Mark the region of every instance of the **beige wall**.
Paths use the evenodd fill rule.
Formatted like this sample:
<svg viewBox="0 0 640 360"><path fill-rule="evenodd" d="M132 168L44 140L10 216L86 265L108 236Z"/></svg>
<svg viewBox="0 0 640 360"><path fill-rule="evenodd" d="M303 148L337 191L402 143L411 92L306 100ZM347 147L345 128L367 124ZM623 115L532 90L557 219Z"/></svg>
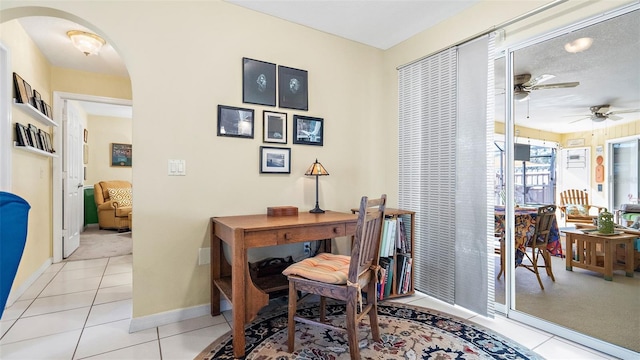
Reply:
<svg viewBox="0 0 640 360"><path fill-rule="evenodd" d="M133 168L136 226L134 237L134 318L207 303L209 299L209 266L197 266L198 248L209 246L209 217L236 214L264 213L267 206L294 205L305 211L314 205L314 180L303 175L309 164L317 157L332 175L320 180L320 205L326 209L346 211L356 205L361 195L389 194L389 206L397 206L397 67L533 9L547 1L508 2L484 1L469 10L385 52L221 2L107 2L25 1L4 1L0 4L3 19L29 15L55 15L70 18L98 32L114 45L126 63L130 74L134 105L133 140L136 164ZM242 104L241 57L249 57L309 71L309 112L275 109L286 112L290 131L294 113L321 117L325 120L324 147L296 145L287 144L292 150L291 175L258 174L262 110L274 108ZM216 108L218 104L247 107L256 110L255 136L252 140L216 137ZM167 159L186 159L187 176L168 177Z"/></svg>
<svg viewBox="0 0 640 360"><path fill-rule="evenodd" d="M52 158L15 149L12 153L12 192L24 198L30 205L27 239L23 256L14 283L14 288L18 286L48 261L52 254L52 217L51 213L52 203ZM52 105L51 96L50 69L46 60L19 24L15 21L0 24L0 39L11 51L11 61L13 72L17 73L35 89L48 104ZM13 106L12 117L12 131L14 131L16 122L25 125L32 124L51 133L53 128L43 125Z"/></svg>
<svg viewBox="0 0 640 360"><path fill-rule="evenodd" d="M123 180L132 181L132 167L117 167L111 166L111 143L119 143L132 144L132 120L125 118L98 116L89 115L88 119L88 128L89 135L87 144L89 149L88 164L84 165L87 167L87 178L85 181L85 186L90 186L100 181L109 180ZM133 163L135 164L135 149L132 154Z"/></svg>

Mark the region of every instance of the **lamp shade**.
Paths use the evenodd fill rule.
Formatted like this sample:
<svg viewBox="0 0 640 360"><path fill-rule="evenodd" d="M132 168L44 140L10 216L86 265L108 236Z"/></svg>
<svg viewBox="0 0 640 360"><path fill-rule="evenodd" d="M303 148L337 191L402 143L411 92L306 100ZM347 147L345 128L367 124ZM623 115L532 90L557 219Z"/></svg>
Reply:
<svg viewBox="0 0 640 360"><path fill-rule="evenodd" d="M305 175L312 176L320 176L329 175L328 171L324 168L322 164L317 161L317 158L314 163L306 170Z"/></svg>
<svg viewBox="0 0 640 360"><path fill-rule="evenodd" d="M103 45L107 42L99 36L94 34L78 30L72 30L67 32L67 35L71 40L74 46L77 48L87 56L92 55L97 55L101 49Z"/></svg>

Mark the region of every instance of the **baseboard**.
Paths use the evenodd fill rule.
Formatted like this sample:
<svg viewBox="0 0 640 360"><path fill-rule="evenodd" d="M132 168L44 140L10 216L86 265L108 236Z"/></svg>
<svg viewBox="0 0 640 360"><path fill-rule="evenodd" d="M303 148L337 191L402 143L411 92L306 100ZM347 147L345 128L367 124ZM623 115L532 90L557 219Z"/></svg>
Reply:
<svg viewBox="0 0 640 360"><path fill-rule="evenodd" d="M141 317L132 318L130 324L129 332L132 333L185 320L210 314L210 305L206 304L188 308L183 308ZM221 302L221 311L231 310L231 305L225 298Z"/></svg>
<svg viewBox="0 0 640 360"><path fill-rule="evenodd" d="M53 258L48 258L40 267L19 286L12 289L7 300L6 308L10 306L25 293L28 288L37 280L52 263Z"/></svg>

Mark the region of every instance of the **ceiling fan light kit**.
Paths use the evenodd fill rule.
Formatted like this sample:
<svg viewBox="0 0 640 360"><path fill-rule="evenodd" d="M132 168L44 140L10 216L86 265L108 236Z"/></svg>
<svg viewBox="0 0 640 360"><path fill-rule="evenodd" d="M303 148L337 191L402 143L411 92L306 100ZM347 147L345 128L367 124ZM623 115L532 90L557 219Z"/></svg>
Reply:
<svg viewBox="0 0 640 360"><path fill-rule="evenodd" d="M585 38L580 38L573 41L569 42L564 45L564 48L567 52L572 53L576 53L584 51L590 48L593 42L593 39L588 37L583 37Z"/></svg>
<svg viewBox="0 0 640 360"><path fill-rule="evenodd" d="M87 56L92 55L97 55L102 47L107 42L98 35L78 30L72 30L67 32L67 35L71 40L74 46L77 48Z"/></svg>

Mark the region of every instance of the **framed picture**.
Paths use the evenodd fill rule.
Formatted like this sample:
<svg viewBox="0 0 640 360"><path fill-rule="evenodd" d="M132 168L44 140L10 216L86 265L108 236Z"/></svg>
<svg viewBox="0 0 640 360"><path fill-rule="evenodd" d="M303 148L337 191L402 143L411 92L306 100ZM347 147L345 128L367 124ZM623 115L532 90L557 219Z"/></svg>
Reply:
<svg viewBox="0 0 640 360"><path fill-rule="evenodd" d="M291 170L291 148L284 148L268 147L260 146L260 173L281 173L290 174Z"/></svg>
<svg viewBox="0 0 640 360"><path fill-rule="evenodd" d="M308 75L306 70L301 70L278 65L279 103L279 107L300 110L308 110Z"/></svg>
<svg viewBox="0 0 640 360"><path fill-rule="evenodd" d="M319 118L296 115L294 115L294 133L293 144L299 144L323 146L323 119Z"/></svg>
<svg viewBox="0 0 640 360"><path fill-rule="evenodd" d="M19 146L30 146L29 137L27 132L28 132L27 128L23 125L19 123L16 123L16 141Z"/></svg>
<svg viewBox="0 0 640 360"><path fill-rule="evenodd" d="M51 120L53 117L53 115L51 107L47 104L43 102L43 104L46 110L46 116L50 118Z"/></svg>
<svg viewBox="0 0 640 360"><path fill-rule="evenodd" d="M50 133L45 133L46 138L49 145L49 150L51 153L55 153L56 152L53 147L53 143L52 138Z"/></svg>
<svg viewBox="0 0 640 360"><path fill-rule="evenodd" d="M247 58L243 58L243 103L247 103L271 106L276 106L276 66L275 64Z"/></svg>
<svg viewBox="0 0 640 360"><path fill-rule="evenodd" d="M42 105L42 101L40 93L34 89L33 92L33 104L40 112L44 114L44 110L45 111Z"/></svg>
<svg viewBox="0 0 640 360"><path fill-rule="evenodd" d="M29 145L33 147L38 149L42 149L38 135L38 129L34 125L30 124L29 123L28 128Z"/></svg>
<svg viewBox="0 0 640 360"><path fill-rule="evenodd" d="M88 144L83 144L83 164L88 164L88 160L89 152Z"/></svg>
<svg viewBox="0 0 640 360"><path fill-rule="evenodd" d="M42 129L38 129L38 136L42 146L42 148L41 150L48 152L50 152L50 148L48 144L47 143L46 133Z"/></svg>
<svg viewBox="0 0 640 360"><path fill-rule="evenodd" d="M35 107L35 105L33 97L33 92L31 87L29 83L23 80L24 87L27 94L27 101L23 102L31 105Z"/></svg>
<svg viewBox="0 0 640 360"><path fill-rule="evenodd" d="M25 81L18 74L14 72L13 75L15 95L16 102L21 103L29 103L29 94L26 89L25 85Z"/></svg>
<svg viewBox="0 0 640 360"><path fill-rule="evenodd" d="M254 138L254 110L228 106L218 105L218 119L217 136L226 136L250 138Z"/></svg>
<svg viewBox="0 0 640 360"><path fill-rule="evenodd" d="M132 144L127 144L111 143L111 166L124 167L128 167L132 166Z"/></svg>
<svg viewBox="0 0 640 360"><path fill-rule="evenodd" d="M263 142L268 143L278 143L287 144L287 114L283 113L267 111L265 110L263 113Z"/></svg>
<svg viewBox="0 0 640 360"><path fill-rule="evenodd" d="M88 130L86 129L84 129L84 133L83 138L84 143L87 143L88 141Z"/></svg>

